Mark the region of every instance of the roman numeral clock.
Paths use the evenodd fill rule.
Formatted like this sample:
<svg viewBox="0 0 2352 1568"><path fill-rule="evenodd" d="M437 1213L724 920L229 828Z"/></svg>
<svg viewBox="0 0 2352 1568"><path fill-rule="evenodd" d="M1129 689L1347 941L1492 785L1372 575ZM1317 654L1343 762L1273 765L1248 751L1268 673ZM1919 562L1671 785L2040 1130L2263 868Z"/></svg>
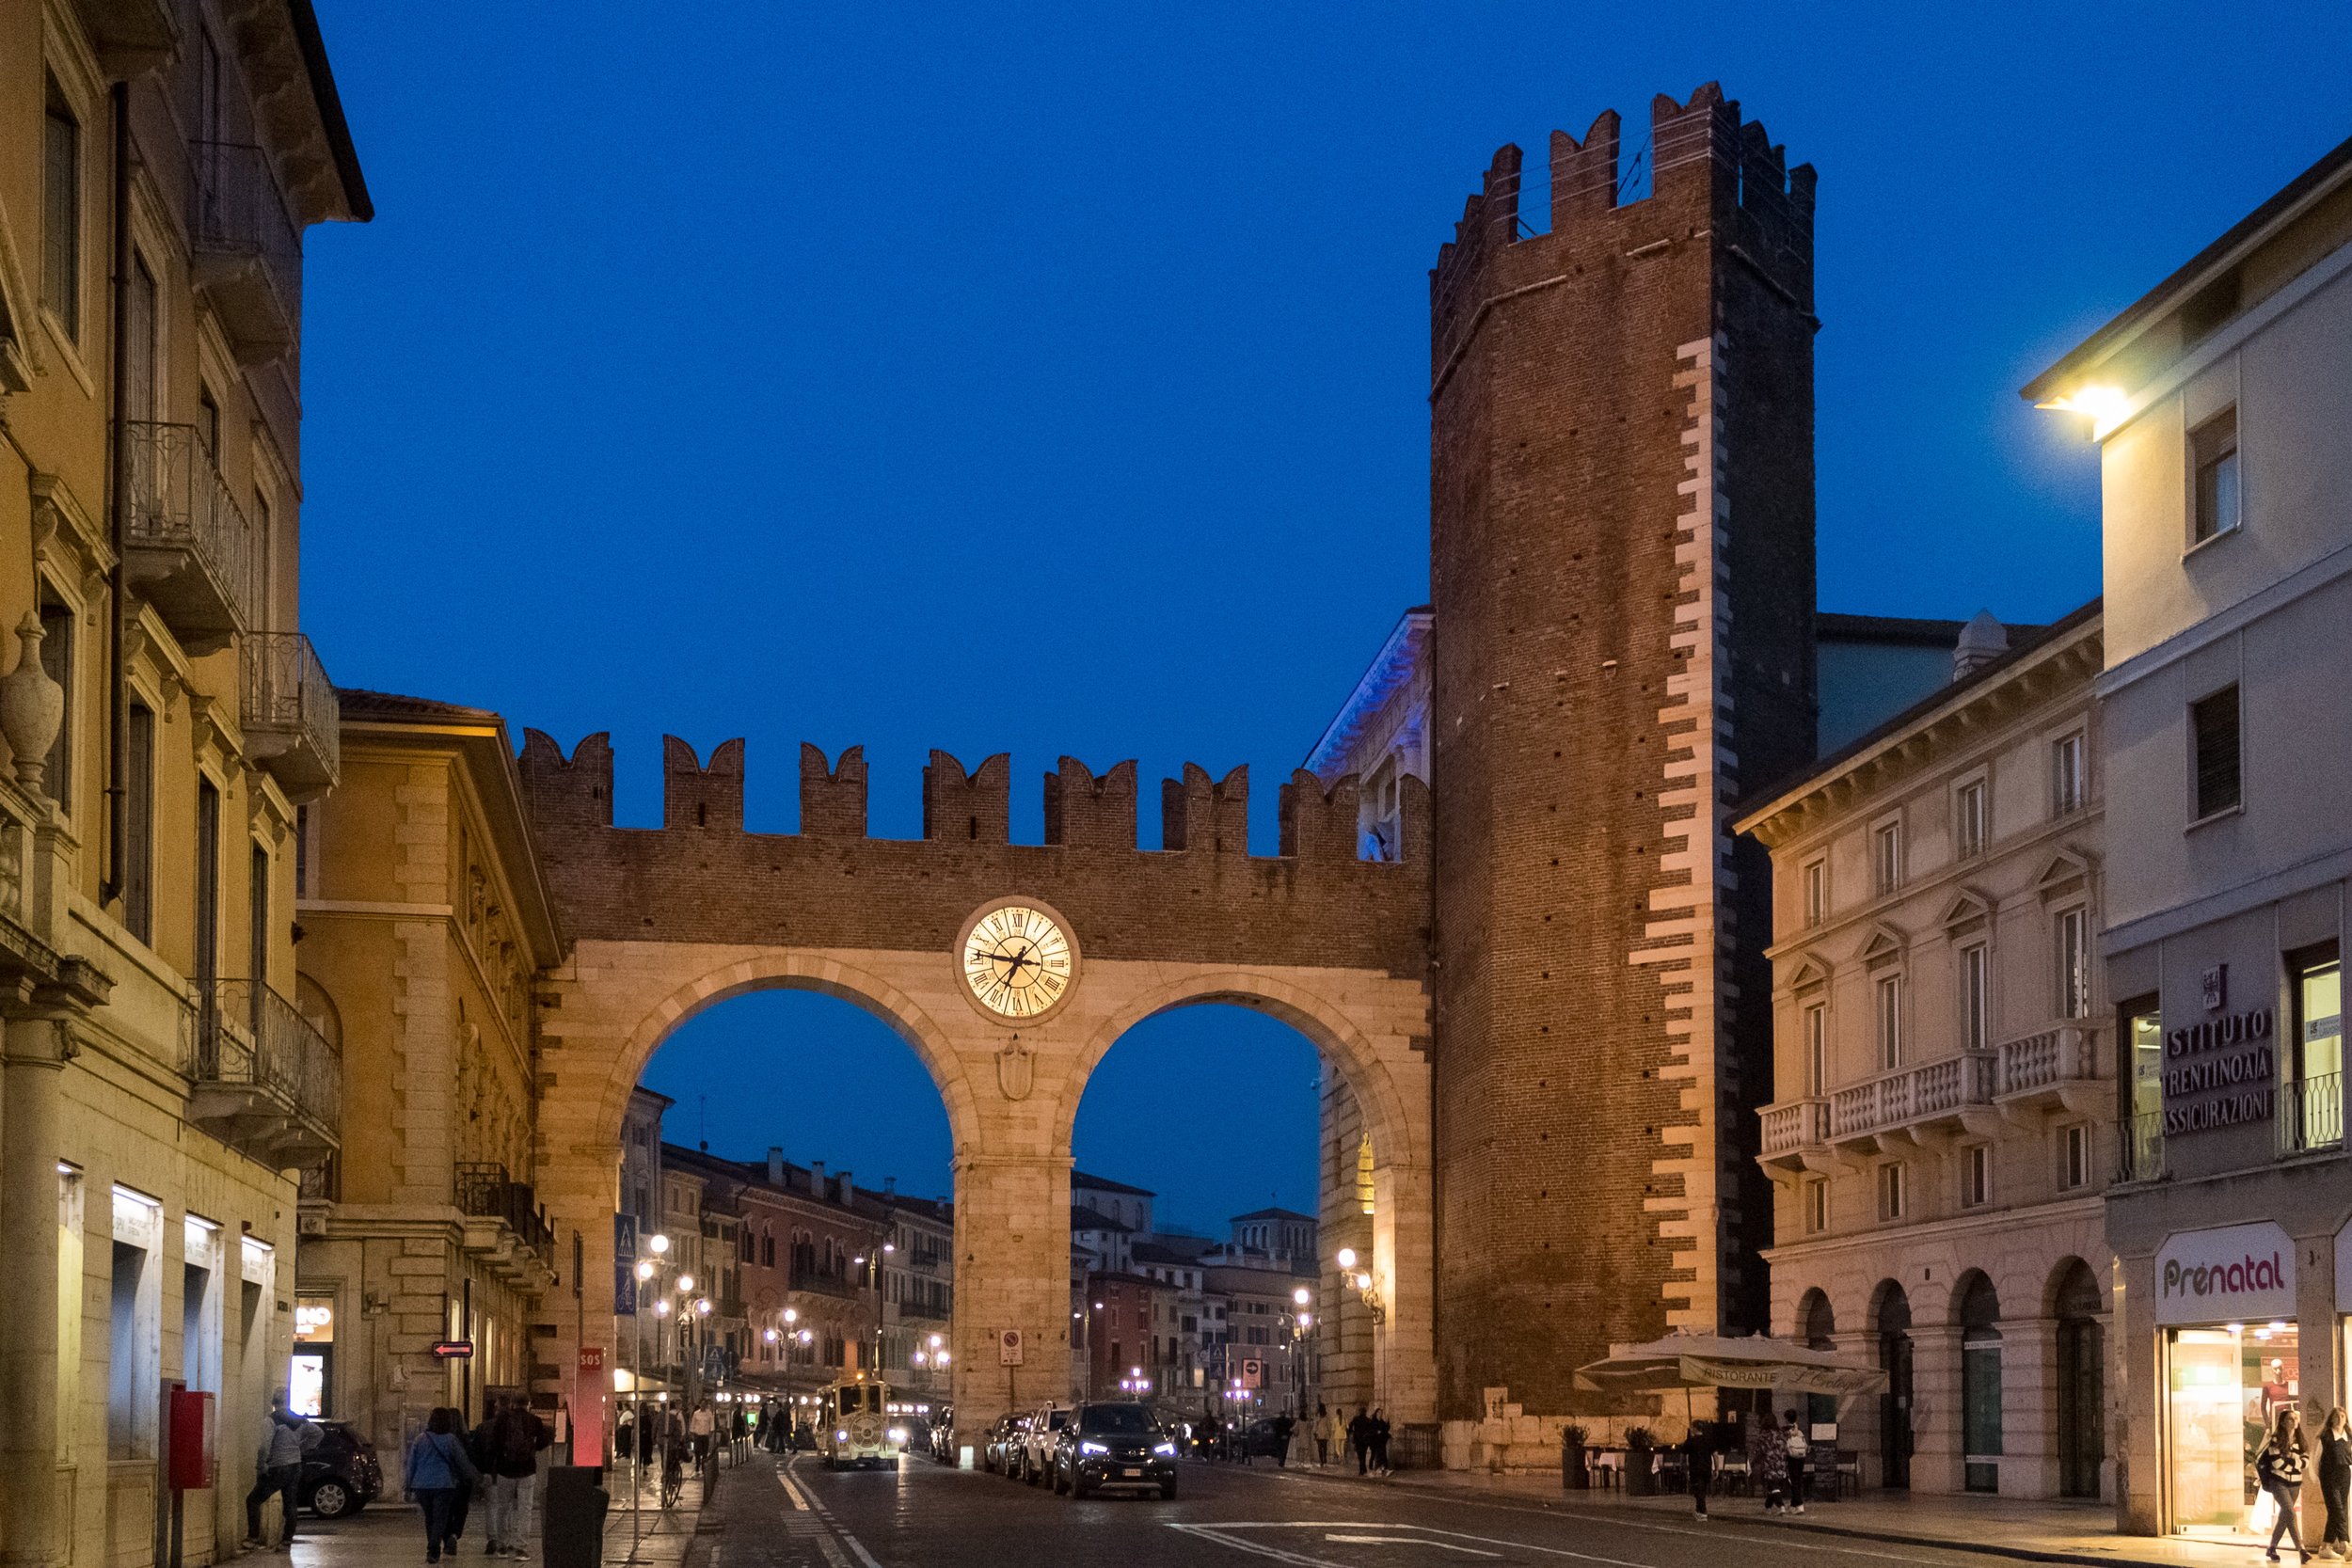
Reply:
<svg viewBox="0 0 2352 1568"><path fill-rule="evenodd" d="M1057 1009L1070 996L1077 976L1080 952L1065 920L1034 899L1013 895L984 906L968 919L959 939L956 957L966 996L986 1018L1009 1023L1035 1022Z"/></svg>

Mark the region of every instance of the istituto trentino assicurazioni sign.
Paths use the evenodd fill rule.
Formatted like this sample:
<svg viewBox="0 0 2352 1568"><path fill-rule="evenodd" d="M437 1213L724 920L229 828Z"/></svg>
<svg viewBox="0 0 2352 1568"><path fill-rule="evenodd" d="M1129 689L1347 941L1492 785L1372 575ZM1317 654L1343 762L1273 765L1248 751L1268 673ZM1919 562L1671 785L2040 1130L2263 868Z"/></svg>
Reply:
<svg viewBox="0 0 2352 1568"><path fill-rule="evenodd" d="M2170 1136L2272 1119L2277 1081L2272 1008L2262 1007L2221 1016L2168 1032L2163 1073L2164 1132Z"/></svg>

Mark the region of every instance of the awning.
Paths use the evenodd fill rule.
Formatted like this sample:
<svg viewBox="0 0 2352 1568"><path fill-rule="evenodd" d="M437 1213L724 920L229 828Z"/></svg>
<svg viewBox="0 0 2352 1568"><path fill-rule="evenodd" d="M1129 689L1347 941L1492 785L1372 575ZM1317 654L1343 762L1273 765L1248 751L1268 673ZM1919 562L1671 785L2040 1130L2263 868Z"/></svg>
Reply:
<svg viewBox="0 0 2352 1568"><path fill-rule="evenodd" d="M1703 1387L1768 1388L1830 1395L1855 1395L1881 1392L1888 1386L1888 1375L1880 1369L1764 1336L1739 1337L1679 1332L1647 1343L1614 1345L1609 1357L1576 1370L1575 1385L1590 1392L1644 1391Z"/></svg>

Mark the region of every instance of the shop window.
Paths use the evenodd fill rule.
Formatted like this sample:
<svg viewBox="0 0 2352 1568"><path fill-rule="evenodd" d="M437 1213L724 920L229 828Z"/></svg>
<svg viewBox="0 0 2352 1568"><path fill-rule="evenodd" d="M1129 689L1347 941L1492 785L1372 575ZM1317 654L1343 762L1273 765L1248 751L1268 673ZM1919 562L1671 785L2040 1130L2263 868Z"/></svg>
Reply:
<svg viewBox="0 0 2352 1568"><path fill-rule="evenodd" d="M1962 784L1955 795L1955 823L1958 852L1961 857L1971 857L1982 853L1989 840L1989 808L1987 784L1980 778Z"/></svg>
<svg viewBox="0 0 2352 1568"><path fill-rule="evenodd" d="M2247 1543L2249 1537L2265 1541L2273 1515L2269 1501L2255 1482L2254 1455L2280 1405L2299 1402L2299 1333L2295 1323L2276 1322L2264 1325L2232 1324L2171 1329L2168 1332L2165 1418L2172 1526L2179 1533Z"/></svg>
<svg viewBox="0 0 2352 1568"><path fill-rule="evenodd" d="M2002 1338L1997 1326L2001 1306L1989 1277L1977 1273L1963 1294L1961 1308L1962 1341L1963 1484L1969 1492L1994 1493L1998 1491L1999 1468L2004 1448L2002 1415Z"/></svg>
<svg viewBox="0 0 2352 1568"><path fill-rule="evenodd" d="M2087 798L2086 745L2084 733L2078 731L2057 739L2052 745L2053 815L2062 816L2082 809Z"/></svg>
<svg viewBox="0 0 2352 1568"><path fill-rule="evenodd" d="M2290 961L2295 1024L2286 1094L2281 1100L2281 1134L2291 1140L2290 1149L2331 1148L2344 1143L2341 965L2333 943Z"/></svg>
<svg viewBox="0 0 2352 1568"><path fill-rule="evenodd" d="M1962 1155L1962 1185L1961 1203L1963 1208L1980 1207L1990 1202L1992 1180L1992 1149L1990 1145L1975 1144L1963 1149Z"/></svg>
<svg viewBox="0 0 2352 1568"><path fill-rule="evenodd" d="M2240 692L2233 683L2190 705L2189 719L2192 758L2193 820L2202 820L2237 808L2241 802Z"/></svg>
<svg viewBox="0 0 2352 1568"><path fill-rule="evenodd" d="M2091 1129L2087 1123L2071 1123L2058 1131L2058 1184L2062 1190L2075 1190L2089 1185L2091 1180Z"/></svg>
<svg viewBox="0 0 2352 1568"><path fill-rule="evenodd" d="M2237 414L2233 406L2214 415L2189 436L2193 471L2192 544L2200 544L2237 529L2242 519Z"/></svg>
<svg viewBox="0 0 2352 1568"><path fill-rule="evenodd" d="M1907 1217L1909 1205L1908 1168L1903 1162L1890 1162L1879 1166L1877 1174L1879 1219L1883 1222L1899 1221Z"/></svg>

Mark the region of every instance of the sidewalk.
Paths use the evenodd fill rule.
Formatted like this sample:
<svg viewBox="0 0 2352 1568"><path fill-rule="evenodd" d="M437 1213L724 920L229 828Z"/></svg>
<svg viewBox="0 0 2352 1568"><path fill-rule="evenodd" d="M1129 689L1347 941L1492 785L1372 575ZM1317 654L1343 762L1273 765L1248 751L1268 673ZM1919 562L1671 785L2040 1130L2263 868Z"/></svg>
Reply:
<svg viewBox="0 0 2352 1568"><path fill-rule="evenodd" d="M423 1560L422 1524L416 1506L388 1498L371 1505L356 1516L331 1522L305 1517L292 1553L292 1568L414 1568ZM705 1498L702 1483L689 1475L676 1508L665 1513L659 1509L658 1491L648 1477L632 1560L632 1523L625 1471L608 1478L612 1498L604 1525L604 1568L691 1568L690 1554L696 1539ZM484 1554L486 1510L477 1497L457 1553L441 1560L467 1568L487 1568L495 1561ZM268 1568L277 1554L247 1552L239 1560L249 1568ZM522 1568L539 1568L535 1523L533 1549Z"/></svg>
<svg viewBox="0 0 2352 1568"><path fill-rule="evenodd" d="M1715 1497L1710 1510L1717 1520L2036 1560L2108 1568L2260 1568L2262 1542L2228 1543L2121 1534L2114 1528L2112 1505L2104 1503L2017 1500L1990 1497L1869 1494L1840 1501L1813 1501L1804 1516L1767 1515L1758 1497ZM1359 1485L1399 1486L1505 1499L1558 1511L1686 1523L1693 1511L1687 1494L1632 1497L1614 1490L1565 1491L1555 1474L1503 1475L1486 1472L1399 1471L1384 1481L1363 1481L1335 1464L1327 1470L1295 1465L1292 1472Z"/></svg>

